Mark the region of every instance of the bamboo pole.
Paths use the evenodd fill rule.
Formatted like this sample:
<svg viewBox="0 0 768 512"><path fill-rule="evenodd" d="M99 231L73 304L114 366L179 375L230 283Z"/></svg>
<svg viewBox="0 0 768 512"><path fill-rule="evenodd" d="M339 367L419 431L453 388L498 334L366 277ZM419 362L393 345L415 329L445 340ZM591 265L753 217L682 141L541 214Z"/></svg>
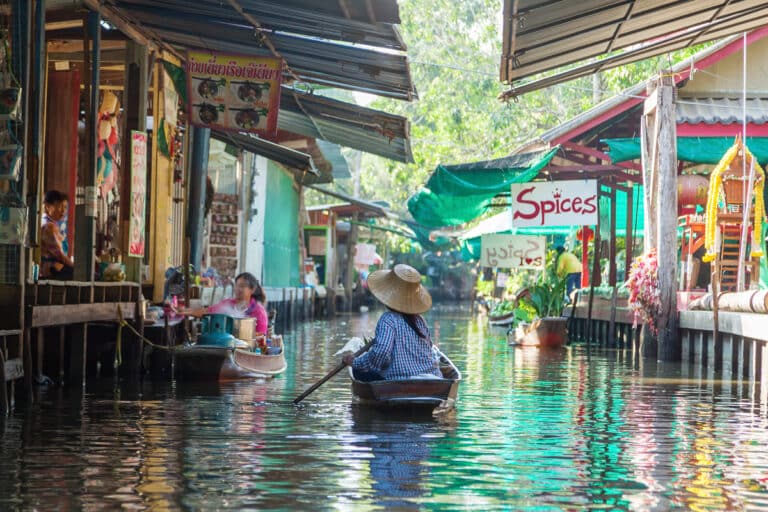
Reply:
<svg viewBox="0 0 768 512"><path fill-rule="evenodd" d="M750 169L747 188L744 194L742 210L743 215L740 235L739 262L737 276L737 291L744 291L745 287L745 262L750 259L747 249L747 237L751 224L750 220L752 195L755 177L754 158L750 158ZM742 175L746 174L746 149L742 142L741 152L742 154Z"/></svg>

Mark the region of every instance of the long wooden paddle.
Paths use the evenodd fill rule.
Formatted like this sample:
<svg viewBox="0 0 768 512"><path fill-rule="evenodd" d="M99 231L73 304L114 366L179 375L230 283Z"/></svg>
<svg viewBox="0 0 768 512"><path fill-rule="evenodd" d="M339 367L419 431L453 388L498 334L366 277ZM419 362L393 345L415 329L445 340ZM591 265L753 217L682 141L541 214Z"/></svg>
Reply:
<svg viewBox="0 0 768 512"><path fill-rule="evenodd" d="M331 378L341 371L341 370L348 365L342 361L330 372L319 381L313 385L296 398L293 400L293 404L297 404ZM353 358L362 354L368 350L372 344L374 340L370 339L363 347L353 354Z"/></svg>

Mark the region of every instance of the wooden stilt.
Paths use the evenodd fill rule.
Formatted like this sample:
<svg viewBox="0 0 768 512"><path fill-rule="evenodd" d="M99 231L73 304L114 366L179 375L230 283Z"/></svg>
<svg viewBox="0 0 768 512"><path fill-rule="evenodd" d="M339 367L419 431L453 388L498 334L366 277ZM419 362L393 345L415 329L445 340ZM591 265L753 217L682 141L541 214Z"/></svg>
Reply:
<svg viewBox="0 0 768 512"><path fill-rule="evenodd" d="M60 326L59 329L59 385L62 386L64 385L65 370L65 350L66 330L66 326Z"/></svg>
<svg viewBox="0 0 768 512"><path fill-rule="evenodd" d="M34 401L33 384L32 380L33 368L31 349L31 328L24 328L23 352L25 377L25 385L27 389L28 400L31 405Z"/></svg>
<svg viewBox="0 0 768 512"><path fill-rule="evenodd" d="M43 373L44 349L44 329L40 327L37 329L36 344L37 348L36 361L35 376L38 382L42 382L44 374Z"/></svg>
<svg viewBox="0 0 768 512"><path fill-rule="evenodd" d="M6 355L5 348L5 343L3 343L2 347L0 347L0 384L2 385L0 389L0 414L7 415L10 410L7 391L8 387L8 383L6 379L5 368ZM5 342L5 339L2 340Z"/></svg>

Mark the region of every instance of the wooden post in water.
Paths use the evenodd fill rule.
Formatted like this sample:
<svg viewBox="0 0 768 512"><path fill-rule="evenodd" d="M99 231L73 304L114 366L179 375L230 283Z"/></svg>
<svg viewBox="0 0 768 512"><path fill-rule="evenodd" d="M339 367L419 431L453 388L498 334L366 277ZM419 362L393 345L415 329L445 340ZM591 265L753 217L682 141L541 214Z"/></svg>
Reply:
<svg viewBox="0 0 768 512"><path fill-rule="evenodd" d="M353 212L351 223L350 231L347 238L347 256L346 269L344 283L344 289L346 304L346 311L352 311L353 292L352 288L354 283L354 266L355 248L358 236L358 214Z"/></svg>
<svg viewBox="0 0 768 512"><path fill-rule="evenodd" d="M587 332L587 345L591 344L593 336L595 336L596 327L594 324L592 316L594 299L594 291L595 285L599 285L601 248L601 241L599 225L595 232L594 238L593 259L592 272L590 278L590 288L588 298Z"/></svg>
<svg viewBox="0 0 768 512"><path fill-rule="evenodd" d="M652 212L646 211L646 252L656 246L658 261L658 277L661 307L656 320L658 330L657 339L646 339L643 356L656 356L660 360L666 361L679 360L681 351L680 343L677 337L677 211L677 177L676 126L674 101L675 87L671 72L662 72L661 76L649 83L648 97L645 101L642 125L644 137L643 165L646 205L652 203Z"/></svg>

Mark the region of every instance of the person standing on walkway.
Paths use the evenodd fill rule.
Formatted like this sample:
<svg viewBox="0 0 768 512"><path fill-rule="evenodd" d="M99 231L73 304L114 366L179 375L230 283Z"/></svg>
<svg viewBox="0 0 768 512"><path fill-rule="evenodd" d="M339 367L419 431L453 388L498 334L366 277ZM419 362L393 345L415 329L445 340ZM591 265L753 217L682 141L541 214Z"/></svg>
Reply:
<svg viewBox="0 0 768 512"><path fill-rule="evenodd" d="M61 224L66 214L68 207L68 196L56 190L49 190L44 197L40 244L41 254L40 278L45 279L72 280L74 263L67 253L66 244L66 234L62 232Z"/></svg>
<svg viewBox="0 0 768 512"><path fill-rule="evenodd" d="M577 256L570 251L566 251L563 245L558 245L556 248L557 253L556 262L556 274L561 279L566 278L566 299L567 303L571 303L571 296L572 292L580 287L581 269L581 263Z"/></svg>

